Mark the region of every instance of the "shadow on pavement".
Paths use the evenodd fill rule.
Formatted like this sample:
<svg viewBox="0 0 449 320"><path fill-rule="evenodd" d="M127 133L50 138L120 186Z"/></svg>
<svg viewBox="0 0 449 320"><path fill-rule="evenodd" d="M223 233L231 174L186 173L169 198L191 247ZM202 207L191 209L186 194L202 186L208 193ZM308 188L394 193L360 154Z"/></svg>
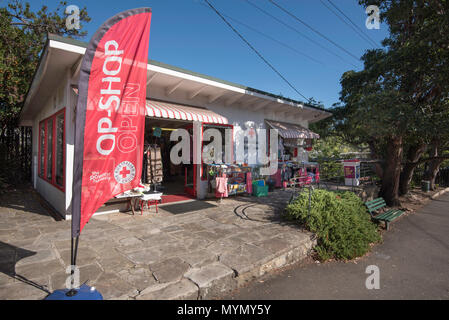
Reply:
<svg viewBox="0 0 449 320"><path fill-rule="evenodd" d="M15 279L32 286L45 292L50 293L45 287L34 282L16 273L15 268L16 263L22 259L32 256L36 254L36 252L17 247L0 241L0 272Z"/></svg>

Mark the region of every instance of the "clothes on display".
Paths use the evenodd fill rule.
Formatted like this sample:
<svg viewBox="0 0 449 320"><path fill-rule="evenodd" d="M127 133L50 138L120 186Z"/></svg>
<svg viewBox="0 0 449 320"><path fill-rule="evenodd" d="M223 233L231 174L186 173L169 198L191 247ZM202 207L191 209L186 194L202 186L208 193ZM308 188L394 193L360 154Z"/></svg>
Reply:
<svg viewBox="0 0 449 320"><path fill-rule="evenodd" d="M250 194L252 194L252 174L251 172L247 172L246 175L246 191Z"/></svg>
<svg viewBox="0 0 449 320"><path fill-rule="evenodd" d="M209 164L205 168L207 174L208 188L208 194L214 193L217 198L227 197L233 195L248 193L252 190L251 185L251 168L246 166L218 164ZM223 177L226 177L226 192L223 192ZM217 190L219 186L221 190Z"/></svg>
<svg viewBox="0 0 449 320"><path fill-rule="evenodd" d="M275 174L271 176L271 179L275 181L275 187L281 187L285 188L290 187L299 187L313 183L319 183L319 167L318 163L304 162L300 163L293 161L280 161L278 165L278 169Z"/></svg>
<svg viewBox="0 0 449 320"><path fill-rule="evenodd" d="M147 169L143 173L144 183L159 184L163 181L163 167L162 163L161 150L159 146L155 145L149 145L146 149L144 156L144 160L143 167Z"/></svg>
<svg viewBox="0 0 449 320"><path fill-rule="evenodd" d="M228 185L228 180L225 175L222 177L216 177L215 179L216 185L216 189L215 196L218 198L228 197L228 188L227 183Z"/></svg>

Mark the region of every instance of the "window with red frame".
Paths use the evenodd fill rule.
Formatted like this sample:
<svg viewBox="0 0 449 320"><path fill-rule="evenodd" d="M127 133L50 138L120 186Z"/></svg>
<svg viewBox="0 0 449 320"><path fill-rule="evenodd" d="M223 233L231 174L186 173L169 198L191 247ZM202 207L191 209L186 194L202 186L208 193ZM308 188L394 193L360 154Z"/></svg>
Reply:
<svg viewBox="0 0 449 320"><path fill-rule="evenodd" d="M56 187L64 191L65 173L65 108L52 116L40 122L39 127L39 151L38 172L40 177Z"/></svg>

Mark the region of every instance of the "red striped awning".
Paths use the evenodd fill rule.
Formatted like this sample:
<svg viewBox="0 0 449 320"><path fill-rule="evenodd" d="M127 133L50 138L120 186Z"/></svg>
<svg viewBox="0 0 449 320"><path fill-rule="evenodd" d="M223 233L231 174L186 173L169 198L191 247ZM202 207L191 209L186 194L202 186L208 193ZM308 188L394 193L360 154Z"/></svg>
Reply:
<svg viewBox="0 0 449 320"><path fill-rule="evenodd" d="M224 124L228 124L228 119L210 110L192 107L178 104L162 102L151 100L147 100L146 105L146 116L151 117L169 119L173 119L191 121L197 121L207 123Z"/></svg>
<svg viewBox="0 0 449 320"><path fill-rule="evenodd" d="M265 120L269 126L273 128L278 130L280 136L286 139L319 139L320 136L312 131L301 126L296 124L292 124L281 122L274 121L270 120Z"/></svg>

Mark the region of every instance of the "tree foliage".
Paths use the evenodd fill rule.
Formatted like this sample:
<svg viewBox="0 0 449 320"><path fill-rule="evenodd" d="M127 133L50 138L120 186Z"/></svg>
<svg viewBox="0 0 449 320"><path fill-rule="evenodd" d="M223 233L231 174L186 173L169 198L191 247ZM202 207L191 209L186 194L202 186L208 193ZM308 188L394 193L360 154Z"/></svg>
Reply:
<svg viewBox="0 0 449 320"><path fill-rule="evenodd" d="M347 141L367 144L375 158L384 160L377 170L382 180L381 194L391 206L399 204L398 197L401 191L406 191L416 164L428 151L427 146L437 144L440 148L445 148L449 134L449 1L445 0L420 1L416 0L359 0L360 5L378 5L381 12L381 19L389 28L390 36L382 42L383 49L368 50L362 58L364 69L360 71L347 71L341 78L342 91L340 97L340 104L335 107L334 113L335 127ZM433 152L428 159L434 159L438 153Z"/></svg>
<svg viewBox="0 0 449 320"><path fill-rule="evenodd" d="M5 6L0 8L0 122L1 130L8 126L12 127L16 125L18 117L38 63L40 54L45 44L48 32L73 38L85 37L86 32L75 29L66 29L66 16L64 12L67 5L67 1L61 1L56 9L50 12L46 5L36 12L32 11L28 2L24 3L18 0L10 0ZM90 18L85 8L80 10L80 23L89 22Z"/></svg>

